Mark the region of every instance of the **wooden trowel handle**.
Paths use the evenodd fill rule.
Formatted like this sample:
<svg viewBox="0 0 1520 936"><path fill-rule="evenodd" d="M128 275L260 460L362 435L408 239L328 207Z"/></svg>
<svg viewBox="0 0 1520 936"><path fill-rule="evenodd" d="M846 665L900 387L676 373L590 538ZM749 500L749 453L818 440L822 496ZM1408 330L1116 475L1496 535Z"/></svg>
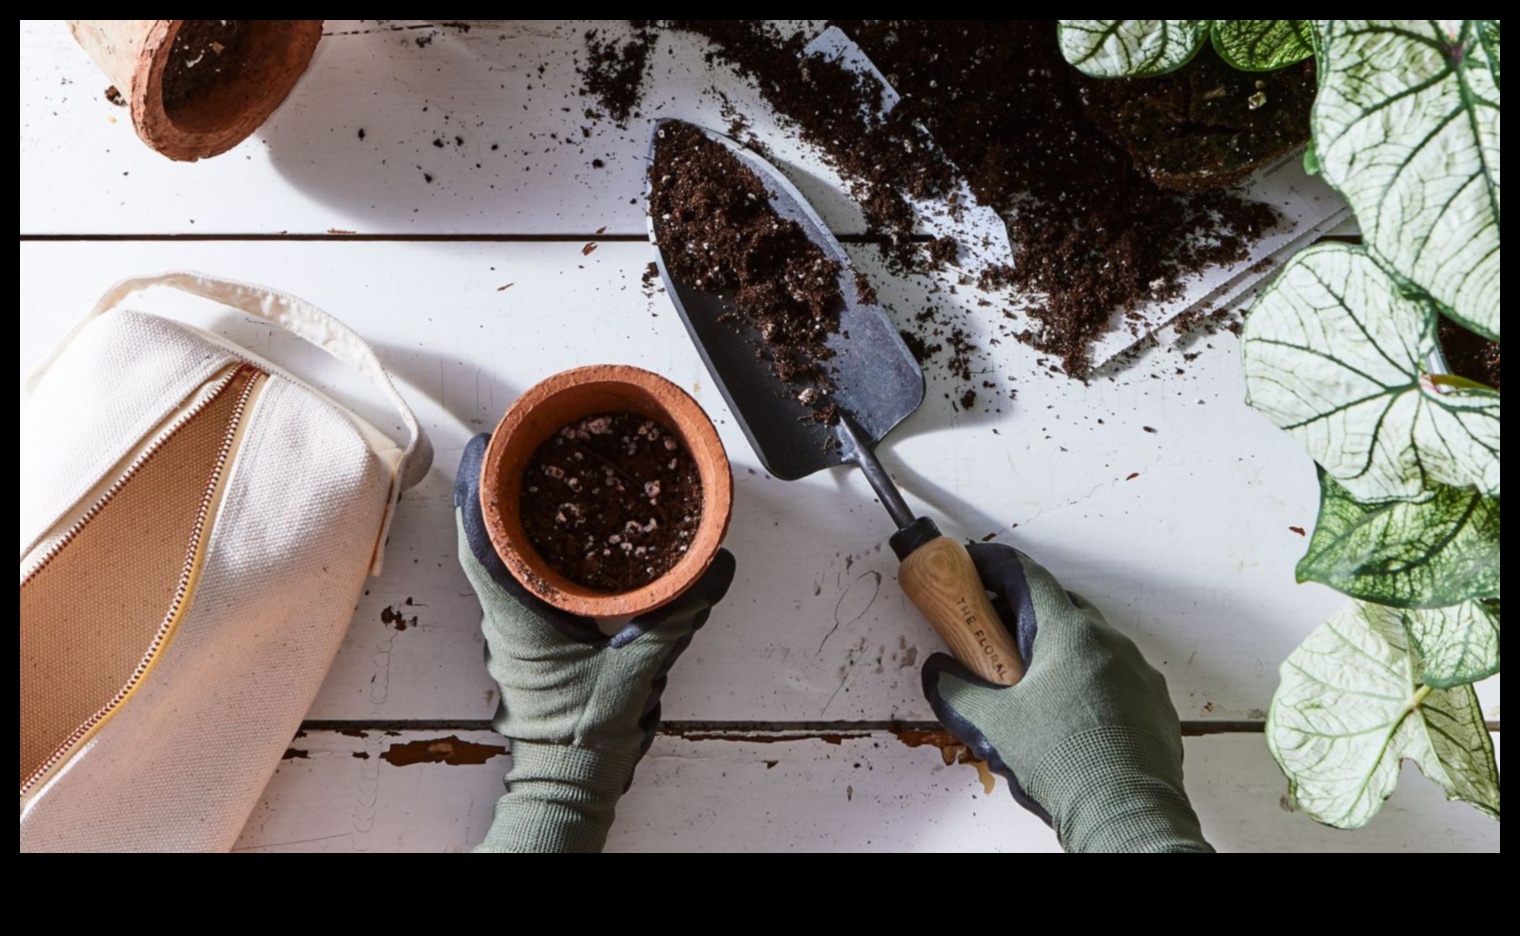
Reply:
<svg viewBox="0 0 1520 936"><path fill-rule="evenodd" d="M1025 667L1014 642L988 598L985 588L965 546L952 538L941 536L916 549L902 563L899 580L905 593L948 645L956 659L985 681L998 686L1014 686L1023 679Z"/></svg>

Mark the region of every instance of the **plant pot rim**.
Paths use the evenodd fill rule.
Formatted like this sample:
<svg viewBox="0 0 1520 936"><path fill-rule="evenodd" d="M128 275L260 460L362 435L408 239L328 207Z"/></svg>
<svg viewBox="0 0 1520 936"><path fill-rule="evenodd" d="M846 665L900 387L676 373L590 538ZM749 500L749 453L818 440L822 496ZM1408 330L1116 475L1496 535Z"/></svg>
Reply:
<svg viewBox="0 0 1520 936"><path fill-rule="evenodd" d="M239 21L260 24L256 45L230 82L207 98L172 112L165 98L165 79L175 52L175 42L186 21L166 20L120 21L68 20L75 37L127 97L134 125L140 137L155 150L176 161L195 161L223 154L253 135L283 104L309 68L323 34L323 20Z"/></svg>
<svg viewBox="0 0 1520 936"><path fill-rule="evenodd" d="M522 395L503 417L490 442L481 468L480 493L482 509L490 541L509 572L528 592L561 611L598 620L636 618L673 602L697 583L716 559L730 524L733 500L733 476L727 453L712 420L691 396L666 378L640 368L623 365L598 365L571 370L547 379ZM619 594L605 594L575 584L550 567L529 541L520 521L521 472L543 441L575 420L611 410L576 411L577 399L621 399L624 410L653 418L678 435L699 469L703 488L703 518L686 557L662 577L638 590Z"/></svg>

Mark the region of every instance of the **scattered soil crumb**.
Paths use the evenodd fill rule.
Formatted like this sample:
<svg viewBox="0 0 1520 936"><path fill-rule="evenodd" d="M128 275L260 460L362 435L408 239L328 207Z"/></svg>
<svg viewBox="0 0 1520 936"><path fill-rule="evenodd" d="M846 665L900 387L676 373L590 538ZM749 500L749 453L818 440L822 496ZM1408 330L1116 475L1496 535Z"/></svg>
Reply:
<svg viewBox="0 0 1520 936"><path fill-rule="evenodd" d="M879 301L878 291L862 271L855 270L855 284L857 301L863 305L876 305Z"/></svg>
<svg viewBox="0 0 1520 936"><path fill-rule="evenodd" d="M588 30L585 37L589 62L581 71L584 93L598 100L611 118L620 125L626 125L642 97L643 82L654 46L655 34L648 21L633 20L634 36L625 43L599 29Z"/></svg>

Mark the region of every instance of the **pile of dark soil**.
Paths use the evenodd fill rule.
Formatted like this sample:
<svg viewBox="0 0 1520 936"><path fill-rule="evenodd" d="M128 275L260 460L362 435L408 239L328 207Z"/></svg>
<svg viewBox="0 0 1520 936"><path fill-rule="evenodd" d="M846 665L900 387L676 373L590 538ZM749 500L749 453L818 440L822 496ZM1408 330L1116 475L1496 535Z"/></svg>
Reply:
<svg viewBox="0 0 1520 936"><path fill-rule="evenodd" d="M728 149L686 124L671 124L660 132L650 173L651 187L650 205L656 236L672 275L704 291L732 298L731 324L758 337L757 353L768 359L777 378L796 389L800 400L810 407L823 406L833 385L827 362L836 356L826 343L838 331L845 302L839 283L842 267L814 244L796 222L779 217L771 205L772 194L762 180Z"/></svg>
<svg viewBox="0 0 1520 936"><path fill-rule="evenodd" d="M243 28L247 21L223 20L193 20L184 22L176 36L173 48L165 69L162 88L164 109L172 114L235 78L246 61L253 38L252 30Z"/></svg>
<svg viewBox="0 0 1520 936"><path fill-rule="evenodd" d="M704 508L703 489L696 463L675 435L653 421L631 413L589 417L559 431L537 450L526 471L520 504L522 523L530 542L549 565L572 582L601 593L618 594L639 589L661 578L684 558L700 526Z"/></svg>
<svg viewBox="0 0 1520 936"><path fill-rule="evenodd" d="M889 239L891 257L908 270L927 270L932 260L912 238L916 216L907 198L934 199L948 195L955 178L954 170L935 146L932 137L899 108L882 116L883 91L876 80L820 58L803 55L809 36L784 36L767 20L670 20L662 21L667 28L699 34L713 45L708 61L725 63L753 79L770 106L794 124L801 138L826 154L849 184L875 232Z"/></svg>
<svg viewBox="0 0 1520 936"><path fill-rule="evenodd" d="M1485 339L1443 318L1440 325L1440 342L1452 373L1488 386L1500 390L1500 345Z"/></svg>
<svg viewBox="0 0 1520 936"><path fill-rule="evenodd" d="M1275 210L1222 192L1188 196L1162 189L1091 116L1087 100L1100 83L1084 77L1065 62L1057 44L1055 23L1035 20L840 21L903 96L903 117L927 128L948 157L964 174L977 199L1008 217L1016 254L1011 268L982 271L983 288L1009 286L1044 298L1024 311L1037 325L1020 338L1062 359L1067 373L1080 377L1089 372L1089 345L1108 330L1115 310L1131 312L1178 295L1189 277L1211 266L1243 260L1250 245L1278 221ZM1103 90L1112 102L1151 91L1145 81ZM1244 97L1233 111L1247 121L1268 119L1276 112L1271 106L1252 112ZM1185 81L1213 66L1202 57L1173 81Z"/></svg>
<svg viewBox="0 0 1520 936"><path fill-rule="evenodd" d="M1179 294L1190 277L1214 265L1236 262L1278 219L1274 210L1223 191L1189 195L1169 190L1157 182L1197 189L1206 181L1226 183L1307 136L1306 93L1312 94L1312 65L1268 76L1219 75L1221 64L1210 53L1161 83L1119 82L1101 87L1066 64L1057 45L1054 20L835 20L854 38L903 98L885 118L880 115L881 89L875 81L819 58L802 56L807 37L782 36L767 20L668 20L641 21L646 47L659 27L700 34L713 44L708 60L727 64L753 79L767 101L840 170L899 268L916 272L958 261L954 242L917 243L912 237L916 217L907 198L947 200L959 169L979 201L1007 216L1017 253L1011 268L969 271L983 288L1013 287L1037 300L1018 312L1032 321L1020 339L1061 359L1068 374L1087 375L1090 344L1109 329L1116 309L1131 313Z"/></svg>

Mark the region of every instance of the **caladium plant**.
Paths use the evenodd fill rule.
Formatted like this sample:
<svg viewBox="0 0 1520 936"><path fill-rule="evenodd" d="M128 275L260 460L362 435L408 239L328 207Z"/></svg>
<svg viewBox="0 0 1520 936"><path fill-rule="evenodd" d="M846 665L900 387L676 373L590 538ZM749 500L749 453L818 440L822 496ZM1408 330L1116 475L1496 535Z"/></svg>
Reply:
<svg viewBox="0 0 1520 936"><path fill-rule="evenodd" d="M1354 604L1313 634L1284 665L1282 685L1269 720L1268 737L1272 752L1287 773L1296 805L1320 821L1345 829L1365 826L1395 789L1404 760L1412 761L1454 799L1460 799L1497 818L1500 813L1500 789L1493 748L1475 691L1469 685L1447 690L1426 684L1398 612L1368 604Z"/></svg>
<svg viewBox="0 0 1520 936"><path fill-rule="evenodd" d="M1320 80L1307 163L1347 198L1365 232L1363 245L1323 244L1298 254L1256 301L1243 334L1249 403L1301 442L1320 467L1322 514L1298 576L1348 594L1355 601L1314 635L1287 661L1268 723L1268 744L1289 779L1295 804L1321 823L1356 829L1371 821L1394 790L1403 761L1412 761L1451 796L1499 818L1499 770L1473 684L1500 671L1500 393L1448 371L1438 337L1442 317L1494 343L1500 340L1500 21L1331 21L1062 21L1061 40L1069 60L1089 74L1109 77L1159 74L1183 66L1211 36L1221 55L1241 68L1267 68L1314 52Z"/></svg>
<svg viewBox="0 0 1520 936"><path fill-rule="evenodd" d="M1101 78L1150 77L1172 72L1188 64L1210 40L1224 61L1245 71L1270 71L1303 61L1314 53L1311 21L1239 21L1217 20L1168 21L1062 21L1059 27L1061 45L1067 60L1089 76Z"/></svg>

